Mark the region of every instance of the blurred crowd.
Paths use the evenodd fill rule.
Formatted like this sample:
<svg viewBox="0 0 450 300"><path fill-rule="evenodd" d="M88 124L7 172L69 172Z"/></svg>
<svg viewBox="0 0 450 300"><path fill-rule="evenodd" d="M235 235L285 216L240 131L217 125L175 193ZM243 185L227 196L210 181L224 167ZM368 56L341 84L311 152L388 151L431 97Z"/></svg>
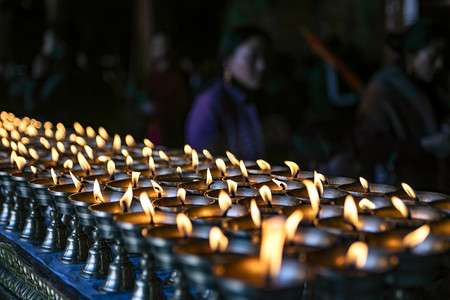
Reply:
<svg viewBox="0 0 450 300"><path fill-rule="evenodd" d="M311 56L303 57L279 52L268 33L254 26L241 26L224 33L217 54L217 62L196 64L179 52L169 32L160 31L153 34L149 47L149 73L144 86L140 86L129 76L128 61L120 55L95 50L105 42L89 40L76 24L29 20L28 16L15 16L15 22L32 21L35 26L28 26L26 36L39 37L36 41L22 40L16 35L25 34L12 25L11 19L3 18L0 64L0 102L3 110L39 119L70 124L75 121L92 126L103 126L112 132L133 134L137 138L150 138L155 144L181 148L186 143L199 150L208 149L214 154L223 155L227 149L241 159L263 159L278 165L285 160L296 160L303 169L317 170L329 176L363 176L374 182L394 184L402 180L418 188L448 191L450 142L450 102L448 56L448 33L445 28L430 20L421 20L400 34L385 36L391 58L382 66L367 60L357 47L344 43L335 37L322 41L305 32L305 43L311 43ZM138 126L128 126L131 117ZM0 11L14 11L10 6ZM14 1L3 2L14 6ZM119 41L125 45L131 41Z"/></svg>

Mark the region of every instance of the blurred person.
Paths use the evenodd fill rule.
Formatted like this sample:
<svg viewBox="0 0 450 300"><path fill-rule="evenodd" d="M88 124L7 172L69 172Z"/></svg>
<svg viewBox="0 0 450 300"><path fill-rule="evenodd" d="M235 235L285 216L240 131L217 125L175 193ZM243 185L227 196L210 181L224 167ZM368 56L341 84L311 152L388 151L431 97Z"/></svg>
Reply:
<svg viewBox="0 0 450 300"><path fill-rule="evenodd" d="M263 134L258 114L257 107L262 98L261 91L264 78L267 70L270 41L268 35L257 27L249 26L242 26L227 32L222 38L220 49L220 61L224 76L200 94L196 99L189 113L186 125L186 142L197 150L206 149L216 154L224 154L227 149L241 159L256 159L265 157Z"/></svg>
<svg viewBox="0 0 450 300"><path fill-rule="evenodd" d="M442 106L433 87L436 74L441 71L444 65L444 56L448 41L448 33L435 22L428 20L422 20L409 28L403 40L403 51L399 60L384 67L376 74L367 86L357 113L356 140L360 156L360 160L364 167L365 174L377 182L391 184L401 182L405 182L416 188L427 189L449 189L438 183L446 180L446 160L450 153L450 140L448 126L448 109Z"/></svg>
<svg viewBox="0 0 450 300"><path fill-rule="evenodd" d="M147 84L148 97L154 105L154 109L147 128L147 135L156 145L160 144L173 147L180 147L184 141L184 125L186 117L190 104L190 93L189 82L187 76L182 69L177 59L176 54L170 36L163 32L159 32L152 37L150 45L150 58L151 68ZM142 107L143 110L152 111L147 102L147 107Z"/></svg>

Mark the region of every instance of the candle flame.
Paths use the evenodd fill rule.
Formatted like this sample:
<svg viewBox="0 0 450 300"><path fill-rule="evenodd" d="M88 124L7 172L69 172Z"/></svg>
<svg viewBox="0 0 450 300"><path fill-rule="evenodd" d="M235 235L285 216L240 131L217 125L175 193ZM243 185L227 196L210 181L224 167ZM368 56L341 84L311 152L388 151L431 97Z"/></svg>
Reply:
<svg viewBox="0 0 450 300"><path fill-rule="evenodd" d="M221 190L218 197L218 203L221 210L221 211L225 212L226 211L231 207L232 203L232 201L229 195L223 190Z"/></svg>
<svg viewBox="0 0 450 300"><path fill-rule="evenodd" d="M243 176L248 180L248 176L249 178L248 174L244 161L241 160L239 165Z"/></svg>
<svg viewBox="0 0 450 300"><path fill-rule="evenodd" d="M353 243L352 244L349 248L345 257L345 261L346 265L350 266L354 266L359 269L363 269L366 264L368 253L368 245L363 242L358 241Z"/></svg>
<svg viewBox="0 0 450 300"><path fill-rule="evenodd" d="M263 200L270 205L271 205L272 199L272 194L270 189L267 185L263 185L259 190L259 192Z"/></svg>
<svg viewBox="0 0 450 300"><path fill-rule="evenodd" d="M176 169L176 173L179 174L177 175L181 177L182 173L182 171L181 167L178 166Z"/></svg>
<svg viewBox="0 0 450 300"><path fill-rule="evenodd" d="M81 167L86 174L89 174L91 170L90 164L88 162L84 156L81 152L78 152L77 155L78 162Z"/></svg>
<svg viewBox="0 0 450 300"><path fill-rule="evenodd" d="M287 188L287 184L284 182L276 179L272 179L273 182L279 186L282 190L286 190Z"/></svg>
<svg viewBox="0 0 450 300"><path fill-rule="evenodd" d="M86 133L89 138L94 138L96 135L95 131L91 126L87 126L86 129Z"/></svg>
<svg viewBox="0 0 450 300"><path fill-rule="evenodd" d="M14 161L16 164L19 170L22 171L25 166L27 161L26 160L24 157L18 156L17 156Z"/></svg>
<svg viewBox="0 0 450 300"><path fill-rule="evenodd" d="M101 136L97 135L96 138L96 143L98 148L102 149L106 144L106 142Z"/></svg>
<svg viewBox="0 0 450 300"><path fill-rule="evenodd" d="M122 148L121 153L125 158L129 156L130 156L130 155L127 149L123 149Z"/></svg>
<svg viewBox="0 0 450 300"><path fill-rule="evenodd" d="M39 160L39 156L36 150L32 148L29 149L29 154L33 159L38 160Z"/></svg>
<svg viewBox="0 0 450 300"><path fill-rule="evenodd" d="M85 145L84 148L87 155L91 160L94 160L94 155L93 151L91 147L87 145Z"/></svg>
<svg viewBox="0 0 450 300"><path fill-rule="evenodd" d="M265 273L273 279L277 277L282 264L283 248L285 241L286 236L285 235L284 225L285 221L283 217L277 216L263 221L262 226L262 235L260 256L260 260L265 270Z"/></svg>
<svg viewBox="0 0 450 300"><path fill-rule="evenodd" d="M322 195L324 191L323 185L320 174L321 175L323 176L323 175L318 173L315 170L314 172L314 183L316 186L319 192L319 195Z"/></svg>
<svg viewBox="0 0 450 300"><path fill-rule="evenodd" d="M10 147L10 143L7 138L3 137L2 139L2 143L4 147L8 148Z"/></svg>
<svg viewBox="0 0 450 300"><path fill-rule="evenodd" d="M100 185L97 179L95 179L93 190L93 195L95 200L102 203L107 202L104 199L102 194L101 191Z"/></svg>
<svg viewBox="0 0 450 300"><path fill-rule="evenodd" d="M30 166L30 168L33 174L36 175L37 173L37 168L33 166Z"/></svg>
<svg viewBox="0 0 450 300"><path fill-rule="evenodd" d="M53 124L49 121L46 121L43 126L45 130L46 129L50 129L53 128Z"/></svg>
<svg viewBox="0 0 450 300"><path fill-rule="evenodd" d="M17 146L16 142L12 141L10 142L11 148L12 150L17 151L18 150L18 146Z"/></svg>
<svg viewBox="0 0 450 300"><path fill-rule="evenodd" d="M28 153L27 149L23 143L19 141L17 144L19 153L23 155L27 155Z"/></svg>
<svg viewBox="0 0 450 300"><path fill-rule="evenodd" d="M82 146L82 147L86 145L86 142L84 138L80 136L77 136L75 139L75 141L78 145Z"/></svg>
<svg viewBox="0 0 450 300"><path fill-rule="evenodd" d="M192 158L192 167L195 169L197 169L199 164L199 160L197 151L194 149L193 148L191 152Z"/></svg>
<svg viewBox="0 0 450 300"><path fill-rule="evenodd" d="M286 237L287 242L293 241L294 239L297 228L303 218L303 214L301 210L296 210L287 218L284 227L285 227Z"/></svg>
<svg viewBox="0 0 450 300"><path fill-rule="evenodd" d="M73 161L71 159L67 159L63 164L63 168L66 169L67 169L71 170L73 167Z"/></svg>
<svg viewBox="0 0 450 300"><path fill-rule="evenodd" d="M192 232L192 224L189 218L183 213L179 213L178 215L177 213L176 221L177 227L179 231L184 237L188 237L191 236Z"/></svg>
<svg viewBox="0 0 450 300"><path fill-rule="evenodd" d="M177 199L181 200L180 201L184 203L184 202L186 199L186 190L183 188L178 188L177 193Z"/></svg>
<svg viewBox="0 0 450 300"><path fill-rule="evenodd" d="M52 146L51 151L52 161L54 162L58 162L59 158L59 154L57 150L53 147Z"/></svg>
<svg viewBox="0 0 450 300"><path fill-rule="evenodd" d="M132 183L133 187L136 187L138 183L140 174L141 174L141 172L137 172L133 171L132 174Z"/></svg>
<svg viewBox="0 0 450 300"><path fill-rule="evenodd" d="M127 136L126 134L125 141L127 145L127 146L132 147L136 145L134 138L129 134Z"/></svg>
<svg viewBox="0 0 450 300"><path fill-rule="evenodd" d="M359 177L360 182L362 186L366 192L370 192L369 184L367 180L362 177Z"/></svg>
<svg viewBox="0 0 450 300"><path fill-rule="evenodd" d="M169 158L164 151L160 150L159 151L159 157L163 160L168 162L169 160Z"/></svg>
<svg viewBox="0 0 450 300"><path fill-rule="evenodd" d="M85 131L82 125L78 122L74 122L73 126L76 132L80 135L85 135Z"/></svg>
<svg viewBox="0 0 450 300"><path fill-rule="evenodd" d="M18 131L14 129L14 131L13 129L10 133L11 138L17 141L19 141L21 137L19 132Z"/></svg>
<svg viewBox="0 0 450 300"><path fill-rule="evenodd" d="M319 194L316 187L312 181L308 180L302 180L303 184L306 186L310 200L313 211L316 217L319 211L320 199Z"/></svg>
<svg viewBox="0 0 450 300"><path fill-rule="evenodd" d="M109 160L107 163L107 171L110 176L113 176L115 172L115 164L113 160Z"/></svg>
<svg viewBox="0 0 450 300"><path fill-rule="evenodd" d="M65 133L66 135L65 131L59 130L58 129L55 133L55 138L57 141L61 141L62 140L65 138Z"/></svg>
<svg viewBox="0 0 450 300"><path fill-rule="evenodd" d="M113 150L116 152L120 150L121 146L121 139L119 135L117 134L114 135L113 144Z"/></svg>
<svg viewBox="0 0 450 300"><path fill-rule="evenodd" d="M227 182L228 191L229 195L233 195L232 196L236 195L237 189L237 183L234 181L230 179L229 179L225 182Z"/></svg>
<svg viewBox="0 0 450 300"><path fill-rule="evenodd" d="M106 128L100 127L98 128L98 132L102 139L103 138L104 140L108 140L109 138L109 136L106 130L104 129Z"/></svg>
<svg viewBox="0 0 450 300"><path fill-rule="evenodd" d="M251 199L250 206L250 212L252 220L255 225L255 226L259 228L261 225L261 215L257 205L255 199Z"/></svg>
<svg viewBox="0 0 450 300"><path fill-rule="evenodd" d="M59 152L64 153L65 153L65 147L63 143L59 141L58 141L56 145L59 151Z"/></svg>
<svg viewBox="0 0 450 300"><path fill-rule="evenodd" d="M228 240L219 227L215 226L211 228L209 235L209 239L210 247L212 252L217 252L215 251L224 252L226 249L228 244Z"/></svg>
<svg viewBox="0 0 450 300"><path fill-rule="evenodd" d="M133 160L131 156L127 156L126 159L126 164L129 169L131 169L131 168L133 165Z"/></svg>
<svg viewBox="0 0 450 300"><path fill-rule="evenodd" d="M58 183L58 177L55 172L53 168L51 168L51 175L54 185L57 185Z"/></svg>
<svg viewBox="0 0 450 300"><path fill-rule="evenodd" d="M44 133L47 138L52 138L53 136L53 131L50 129L45 129Z"/></svg>
<svg viewBox="0 0 450 300"><path fill-rule="evenodd" d="M155 171L155 165L153 157L150 157L149 160L149 169L153 174Z"/></svg>
<svg viewBox="0 0 450 300"><path fill-rule="evenodd" d="M100 162L107 162L112 159L111 158L111 157L105 155L101 155L96 159Z"/></svg>
<svg viewBox="0 0 450 300"><path fill-rule="evenodd" d="M203 154L207 159L212 161L213 159L213 157L208 150L204 149L203 150L202 152Z"/></svg>
<svg viewBox="0 0 450 300"><path fill-rule="evenodd" d="M213 179L209 168L207 170L206 186L208 187L213 183Z"/></svg>
<svg viewBox="0 0 450 300"><path fill-rule="evenodd" d="M75 145L71 145L70 148L70 149L72 153L72 154L76 155L78 152L78 150L76 146Z"/></svg>
<svg viewBox="0 0 450 300"><path fill-rule="evenodd" d="M130 206L132 201L133 195L132 186L133 185L129 184L126 191L119 201L119 204L121 208L125 213Z"/></svg>
<svg viewBox="0 0 450 300"><path fill-rule="evenodd" d="M158 183L153 180L151 180L152 186L155 192L159 194L157 195L162 195L163 191L163 189Z"/></svg>
<svg viewBox="0 0 450 300"><path fill-rule="evenodd" d="M226 165L223 159L219 158L217 158L215 162L217 167L219 170L222 176L225 176L226 174Z"/></svg>
<svg viewBox="0 0 450 300"><path fill-rule="evenodd" d="M15 163L15 158L16 160L17 155L15 151L12 151L10 157L10 162L11 164Z"/></svg>
<svg viewBox="0 0 450 300"><path fill-rule="evenodd" d="M69 171L71 178L77 191L81 191L82 185L81 181L80 181L76 178L71 171Z"/></svg>
<svg viewBox="0 0 450 300"><path fill-rule="evenodd" d="M413 199L417 199L417 196L414 190L409 185L405 183L401 183L402 187L404 190L408 195L410 197Z"/></svg>
<svg viewBox="0 0 450 300"><path fill-rule="evenodd" d="M403 217L407 218L409 213L407 207L402 200L397 197L393 196L391 199L392 204L394 205L397 210L401 213Z"/></svg>
<svg viewBox="0 0 450 300"><path fill-rule="evenodd" d="M50 143L48 141L45 137L40 137L40 142L46 149L50 149L51 147Z"/></svg>
<svg viewBox="0 0 450 300"><path fill-rule="evenodd" d="M28 136L32 136L34 137L38 135L38 131L35 126L31 125L26 128L25 132Z"/></svg>
<svg viewBox="0 0 450 300"><path fill-rule="evenodd" d="M144 147L142 150L142 153L144 157L151 157L153 152L152 148L148 147Z"/></svg>
<svg viewBox="0 0 450 300"><path fill-rule="evenodd" d="M240 163L238 159L229 151L226 151L226 154L229 160L233 165L238 166L240 165Z"/></svg>
<svg viewBox="0 0 450 300"><path fill-rule="evenodd" d="M192 151L192 147L190 145L186 144L184 146L184 153L187 155L191 155Z"/></svg>
<svg viewBox="0 0 450 300"><path fill-rule="evenodd" d="M145 213L150 220L152 220L154 219L155 211L153 204L150 200L148 195L146 192L142 192L140 195L140 202L143 209Z"/></svg>
<svg viewBox="0 0 450 300"><path fill-rule="evenodd" d="M364 210L372 210L376 208L376 205L371 201L365 198L364 197L358 204L359 207Z"/></svg>
<svg viewBox="0 0 450 300"><path fill-rule="evenodd" d="M359 222L357 207L353 197L354 196L348 195L345 200L344 205L344 214L343 216L346 221L353 225L357 228L360 226L360 220Z"/></svg>
<svg viewBox="0 0 450 300"><path fill-rule="evenodd" d="M22 137L21 140L22 143L26 145L30 143L30 139L27 137Z"/></svg>
<svg viewBox="0 0 450 300"><path fill-rule="evenodd" d="M148 139L144 139L143 141L146 146L152 148L154 148L155 147L153 143Z"/></svg>
<svg viewBox="0 0 450 300"><path fill-rule="evenodd" d="M425 241L425 240L428 236L430 232L430 226L426 224L427 225L423 225L417 229L406 235L403 239L403 244L405 247L412 248L416 246Z"/></svg>
<svg viewBox="0 0 450 300"><path fill-rule="evenodd" d="M284 161L284 162L289 168L291 172L292 177L297 177L299 173L300 168L299 167L295 162L289 161Z"/></svg>
<svg viewBox="0 0 450 300"><path fill-rule="evenodd" d="M266 171L270 171L271 169L271 165L265 161L261 159L258 159L256 162L260 168L261 170Z"/></svg>

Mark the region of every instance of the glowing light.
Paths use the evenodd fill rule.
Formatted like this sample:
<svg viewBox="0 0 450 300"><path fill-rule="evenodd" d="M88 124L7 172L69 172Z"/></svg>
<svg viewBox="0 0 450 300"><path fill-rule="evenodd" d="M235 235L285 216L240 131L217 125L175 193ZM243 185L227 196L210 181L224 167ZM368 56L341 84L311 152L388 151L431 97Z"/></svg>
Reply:
<svg viewBox="0 0 450 300"><path fill-rule="evenodd" d="M119 201L119 204L123 212L129 211L128 210L131 204L133 196L133 193L131 184L128 186L126 191Z"/></svg>
<svg viewBox="0 0 450 300"><path fill-rule="evenodd" d="M102 202L100 203L107 202L104 199L103 194L102 196L100 185L97 179L95 179L93 190L93 194L94 198L97 202Z"/></svg>
<svg viewBox="0 0 450 300"><path fill-rule="evenodd" d="M271 169L271 165L265 161L261 159L258 159L256 162L260 168L261 170L266 171L270 171Z"/></svg>
<svg viewBox="0 0 450 300"><path fill-rule="evenodd" d="M370 187L368 181L362 177L359 177L360 182L362 186L366 192L370 192Z"/></svg>
<svg viewBox="0 0 450 300"><path fill-rule="evenodd" d="M284 226L285 219L279 216L275 216L266 220L262 223L262 235L261 242L260 261L264 268L265 272L270 278L275 279L278 275L282 264L283 248L285 241L286 236Z"/></svg>
<svg viewBox="0 0 450 300"><path fill-rule="evenodd" d="M132 147L136 145L136 143L133 137L130 134L126 135L125 140L125 141L128 147Z"/></svg>
<svg viewBox="0 0 450 300"><path fill-rule="evenodd" d="M81 152L78 152L77 155L78 162L81 167L86 174L90 174L91 169L90 165L84 156Z"/></svg>
<svg viewBox="0 0 450 300"><path fill-rule="evenodd" d="M58 183L59 182L58 177L55 172L53 168L51 168L51 175L54 185L57 185Z"/></svg>
<svg viewBox="0 0 450 300"><path fill-rule="evenodd" d="M94 153L91 147L87 145L85 145L84 148L87 155L91 160L94 160Z"/></svg>
<svg viewBox="0 0 450 300"><path fill-rule="evenodd" d="M222 212L226 212L231 206L232 205L232 201L229 195L223 190L221 190L218 197L218 203L220 208Z"/></svg>
<svg viewBox="0 0 450 300"><path fill-rule="evenodd" d="M69 171L71 177L75 187L77 191L81 191L82 187L82 185L81 181L80 181L75 177L71 171Z"/></svg>
<svg viewBox="0 0 450 300"><path fill-rule="evenodd" d="M409 185L405 183L401 183L402 187L407 194L407 195L413 199L417 199L417 196L415 192Z"/></svg>
<svg viewBox="0 0 450 300"><path fill-rule="evenodd" d="M98 128L98 132L102 139L107 140L109 139L109 136L106 130L104 129L106 128L100 127Z"/></svg>
<svg viewBox="0 0 450 300"><path fill-rule="evenodd" d="M237 191L237 186L238 186L236 182L230 179L229 179L225 182L227 182L228 191L229 195L235 196Z"/></svg>
<svg viewBox="0 0 450 300"><path fill-rule="evenodd" d="M193 148L191 152L192 158L192 166L195 171L198 168L199 162L198 154L196 150L194 149Z"/></svg>
<svg viewBox="0 0 450 300"><path fill-rule="evenodd" d="M363 242L357 241L352 244L349 248L345 257L345 261L346 265L353 266L354 266L359 269L363 269L366 264L368 253L368 245Z"/></svg>
<svg viewBox="0 0 450 300"><path fill-rule="evenodd" d="M425 241L425 240L428 236L430 232L430 226L428 225L422 225L422 226L408 234L403 238L403 244L405 247L412 248L416 246Z"/></svg>
<svg viewBox="0 0 450 300"><path fill-rule="evenodd" d="M85 135L85 131L82 125L78 122L74 122L73 126L76 132L80 135Z"/></svg>
<svg viewBox="0 0 450 300"><path fill-rule="evenodd" d="M101 149L106 145L106 142L101 136L97 135L96 138L96 143L98 148Z"/></svg>
<svg viewBox="0 0 450 300"><path fill-rule="evenodd" d="M86 129L86 133L89 138L94 138L96 136L96 132L95 131L91 126L87 126Z"/></svg>
<svg viewBox="0 0 450 300"><path fill-rule="evenodd" d="M225 176L226 174L226 166L224 160L220 158L217 158L215 162L217 167L219 170L222 176Z"/></svg>
<svg viewBox="0 0 450 300"><path fill-rule="evenodd" d="M213 157L208 150L204 149L203 150L202 152L203 154L208 160L212 161L213 159Z"/></svg>
<svg viewBox="0 0 450 300"><path fill-rule="evenodd" d="M360 227L360 222L358 217L358 213L356 204L352 196L348 195L345 200L344 205L344 214L343 216L346 221L358 228Z"/></svg>
<svg viewBox="0 0 450 300"><path fill-rule="evenodd" d="M20 156L17 156L14 160L14 161L16 164L18 168L18 170L23 171L24 167L25 167L26 163L27 162L25 158Z"/></svg>
<svg viewBox="0 0 450 300"><path fill-rule="evenodd" d="M409 214L407 206L406 206L402 200L397 197L393 196L391 199L391 201L395 208L400 212L403 217L407 218Z"/></svg>
<svg viewBox="0 0 450 300"><path fill-rule="evenodd" d="M252 220L255 226L259 228L261 225L261 215L257 205L255 199L251 199L250 208L250 212Z"/></svg>
<svg viewBox="0 0 450 300"><path fill-rule="evenodd" d="M299 173L300 170L298 165L294 162L290 161L284 161L284 162L289 168L291 172L292 177L298 177Z"/></svg>
<svg viewBox="0 0 450 300"><path fill-rule="evenodd" d="M306 186L310 200L313 212L316 217L319 212L320 198L316 187L312 181L308 180L302 180L303 184Z"/></svg>
<svg viewBox="0 0 450 300"><path fill-rule="evenodd" d="M186 144L184 146L184 153L187 155L191 155L192 151L192 147L190 145Z"/></svg>
<svg viewBox="0 0 450 300"><path fill-rule="evenodd" d="M241 160L240 163L240 168L243 176L248 182L248 176L249 178L248 174L244 161Z"/></svg>
<svg viewBox="0 0 450 300"><path fill-rule="evenodd" d="M220 252L224 252L226 249L228 244L228 240L219 227L215 226L211 228L209 235L209 239L210 247L213 252L219 251Z"/></svg>
<svg viewBox="0 0 450 300"><path fill-rule="evenodd" d="M376 205L371 201L365 198L361 200L360 201L358 204L359 207L364 210L372 210L376 208Z"/></svg>
<svg viewBox="0 0 450 300"><path fill-rule="evenodd" d="M287 218L284 227L285 227L286 237L286 241L289 242L294 240L295 234L297 230L297 228L303 218L303 214L301 210L296 210Z"/></svg>
<svg viewBox="0 0 450 300"><path fill-rule="evenodd" d="M133 171L132 174L132 183L133 187L136 187L138 183L140 174L142 173Z"/></svg>
<svg viewBox="0 0 450 300"><path fill-rule="evenodd" d="M226 154L229 160L233 165L237 166L241 165L240 164L239 160L231 153L232 152L226 151Z"/></svg>
<svg viewBox="0 0 450 300"><path fill-rule="evenodd" d="M73 161L71 159L67 159L63 164L63 168L66 169L67 169L71 170L73 167Z"/></svg>
<svg viewBox="0 0 450 300"><path fill-rule="evenodd" d="M113 150L114 152L118 152L120 150L121 146L121 139L119 135L117 134L114 135L113 144Z"/></svg>
<svg viewBox="0 0 450 300"><path fill-rule="evenodd" d="M148 218L152 221L154 218L155 212L154 207L152 203L149 198L148 194L144 192L143 191L140 195L140 202L143 209Z"/></svg>
<svg viewBox="0 0 450 300"><path fill-rule="evenodd" d="M115 165L114 161L110 160L107 163L107 171L110 176L113 176L115 172Z"/></svg>
<svg viewBox="0 0 450 300"><path fill-rule="evenodd" d="M142 152L143 156L146 157L151 157L153 152L152 148L148 147L143 147Z"/></svg>
<svg viewBox="0 0 450 300"><path fill-rule="evenodd" d="M270 206L272 201L272 194L270 189L267 185L263 185L259 190L259 192L263 200Z"/></svg>
<svg viewBox="0 0 450 300"><path fill-rule="evenodd" d="M144 139L143 141L145 145L146 146L152 148L156 147L155 146L149 139Z"/></svg>
<svg viewBox="0 0 450 300"><path fill-rule="evenodd" d="M179 213L178 215L177 213L176 221L177 227L179 231L184 237L188 237L191 236L192 232L192 224L189 218L183 213Z"/></svg>
<svg viewBox="0 0 450 300"><path fill-rule="evenodd" d="M287 184L285 182L277 180L278 179L272 179L273 182L279 186L282 190L286 190L287 188Z"/></svg>
<svg viewBox="0 0 450 300"><path fill-rule="evenodd" d="M64 153L65 153L65 147L63 143L61 142L57 142L57 143L56 145L59 151L59 152Z"/></svg>
<svg viewBox="0 0 450 300"><path fill-rule="evenodd" d="M169 158L164 151L160 150L159 151L159 155L160 159L165 160L163 161L169 162Z"/></svg>
<svg viewBox="0 0 450 300"><path fill-rule="evenodd" d="M59 158L59 154L57 150L53 147L52 146L51 151L52 161L54 162L58 162Z"/></svg>

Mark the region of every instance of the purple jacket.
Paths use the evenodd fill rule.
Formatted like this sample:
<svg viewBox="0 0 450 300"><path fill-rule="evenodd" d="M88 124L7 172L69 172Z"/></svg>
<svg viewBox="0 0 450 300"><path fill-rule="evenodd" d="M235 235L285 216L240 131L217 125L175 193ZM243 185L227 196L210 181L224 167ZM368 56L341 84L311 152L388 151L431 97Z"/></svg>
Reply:
<svg viewBox="0 0 450 300"><path fill-rule="evenodd" d="M238 159L249 160L259 159L264 157L263 143L263 137L260 123L258 117L256 107L251 103L247 103L245 94L236 88L221 81L219 81L199 95L195 101L188 115L186 125L186 141L195 149L199 151L206 149L212 153L218 155L224 155L226 150L232 152Z"/></svg>

